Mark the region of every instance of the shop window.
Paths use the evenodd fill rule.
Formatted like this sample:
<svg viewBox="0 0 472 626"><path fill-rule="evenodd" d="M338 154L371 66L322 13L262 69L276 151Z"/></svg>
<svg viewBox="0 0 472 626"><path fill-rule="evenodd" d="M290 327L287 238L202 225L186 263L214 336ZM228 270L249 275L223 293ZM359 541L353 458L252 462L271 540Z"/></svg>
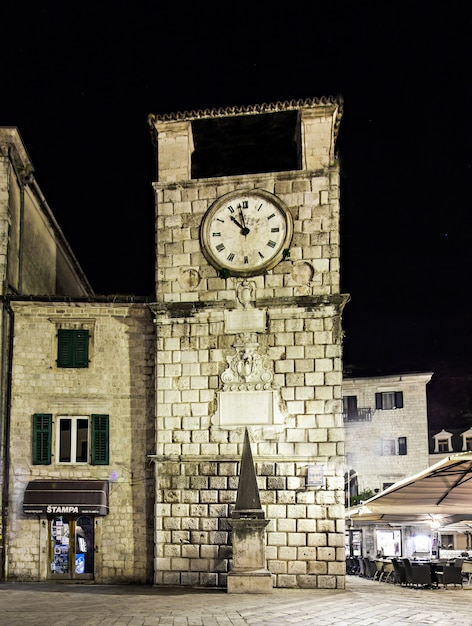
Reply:
<svg viewBox="0 0 472 626"><path fill-rule="evenodd" d="M376 409L386 410L403 408L403 392L399 391L390 391L388 392L379 392L375 394L375 403Z"/></svg>
<svg viewBox="0 0 472 626"><path fill-rule="evenodd" d="M57 366L63 368L88 368L89 364L89 331L86 329L61 329L58 329L57 340L58 338Z"/></svg>
<svg viewBox="0 0 472 626"><path fill-rule="evenodd" d="M109 415L94 414L90 416L61 416L57 418L56 439L56 463L89 463L93 465L107 465L109 461ZM52 414L34 414L33 419L33 464L51 464L52 439Z"/></svg>

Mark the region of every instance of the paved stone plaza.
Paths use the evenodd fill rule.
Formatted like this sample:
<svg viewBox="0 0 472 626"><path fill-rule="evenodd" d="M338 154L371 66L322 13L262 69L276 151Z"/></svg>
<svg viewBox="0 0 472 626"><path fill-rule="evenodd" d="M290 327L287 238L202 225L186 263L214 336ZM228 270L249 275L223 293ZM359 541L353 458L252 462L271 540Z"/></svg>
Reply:
<svg viewBox="0 0 472 626"><path fill-rule="evenodd" d="M408 589L355 577L347 577L348 590L291 590L277 589L270 595L229 595L223 590L167 589L142 586L55 585L44 583L0 583L0 625L5 626L151 626L157 625L176 626L241 626L245 625L278 626L291 625L324 626L328 625L347 626L389 625L396 626L456 625L465 626L472 623L472 587L425 590Z"/></svg>

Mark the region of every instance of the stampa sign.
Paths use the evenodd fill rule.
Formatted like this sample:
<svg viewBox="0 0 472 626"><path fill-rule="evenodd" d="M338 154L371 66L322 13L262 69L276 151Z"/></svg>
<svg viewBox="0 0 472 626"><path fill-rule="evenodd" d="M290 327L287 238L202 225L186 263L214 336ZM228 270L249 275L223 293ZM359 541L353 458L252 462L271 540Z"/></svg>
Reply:
<svg viewBox="0 0 472 626"><path fill-rule="evenodd" d="M92 480L35 480L28 483L25 492L23 504L23 513L28 514L84 514L107 515L109 511L108 500L108 481Z"/></svg>

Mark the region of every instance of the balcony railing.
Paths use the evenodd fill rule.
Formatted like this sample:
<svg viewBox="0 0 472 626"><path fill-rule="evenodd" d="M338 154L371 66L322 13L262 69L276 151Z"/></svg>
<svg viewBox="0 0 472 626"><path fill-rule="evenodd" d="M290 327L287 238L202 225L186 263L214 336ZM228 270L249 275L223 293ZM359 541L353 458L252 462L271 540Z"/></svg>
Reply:
<svg viewBox="0 0 472 626"><path fill-rule="evenodd" d="M364 422L371 421L372 417L373 409L369 407L359 408L353 410L347 411L343 411L343 417L344 421L349 422Z"/></svg>

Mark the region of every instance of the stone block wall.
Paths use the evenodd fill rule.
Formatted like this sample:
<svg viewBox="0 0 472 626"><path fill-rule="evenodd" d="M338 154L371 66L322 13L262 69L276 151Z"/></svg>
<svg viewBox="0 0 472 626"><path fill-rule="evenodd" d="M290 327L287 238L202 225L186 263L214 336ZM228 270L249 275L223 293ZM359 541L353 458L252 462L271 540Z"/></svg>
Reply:
<svg viewBox="0 0 472 626"><path fill-rule="evenodd" d="M102 583L143 583L152 581L152 551L154 487L152 468L147 461L154 448L154 329L148 307L143 304L44 302L13 302L15 333L12 381L9 512L7 528L7 580L46 580L48 572L47 527L46 516L23 515L23 498L27 482L37 479L96 479L109 481L109 515L95 517L96 527L95 581ZM54 456L50 465L32 465L32 416L36 413L51 413L53 417L53 454L55 438L54 427L55 418L60 415L75 415L108 414L110 423L110 465L69 464L57 463ZM84 327L91 329L90 363L88 368L57 368L56 363L57 353L56 336L58 327Z"/></svg>
<svg viewBox="0 0 472 626"><path fill-rule="evenodd" d="M266 534L268 567L278 587L344 588L344 489L343 474L344 434L341 411L341 348L339 336L339 312L335 305L319 305L312 310L300 307L268 309L268 332L257 336L261 351L274 375L274 389L283 419L273 425L249 425L262 505L269 523ZM239 464L245 428L239 426L221 427L216 418L221 377L227 363L226 357L234 352L234 336L223 333L225 311L218 308L171 321L165 313L157 316L158 347L157 404L155 584L199 585L224 587L231 564L231 538L229 521L236 497ZM306 487L308 467L314 464L323 468L325 480L320 488Z"/></svg>
<svg viewBox="0 0 472 626"><path fill-rule="evenodd" d="M167 186L155 183L156 201L159 208L156 222L157 236L156 256L157 260L156 276L158 300L166 303L191 302L207 302L234 300L235 282L233 278L221 279L203 255L199 240L199 229L204 213L217 198L231 191L239 189L263 189L276 195L284 201L291 213L294 221L294 234L290 252L290 259L282 262L267 274L250 278L255 282L257 299L263 299L310 295L339 295L340 283L339 248L339 177L337 166L316 175L301 172L244 176L182 182L178 185Z"/></svg>

